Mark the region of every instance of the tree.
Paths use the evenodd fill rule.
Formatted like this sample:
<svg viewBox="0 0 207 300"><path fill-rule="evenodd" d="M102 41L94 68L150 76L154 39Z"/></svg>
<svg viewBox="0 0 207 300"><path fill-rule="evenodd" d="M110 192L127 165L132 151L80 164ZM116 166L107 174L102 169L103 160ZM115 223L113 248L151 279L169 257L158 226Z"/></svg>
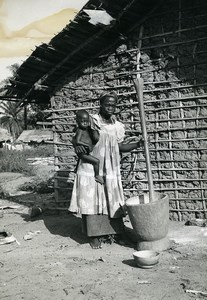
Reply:
<svg viewBox="0 0 207 300"><path fill-rule="evenodd" d="M23 108L21 107L17 107L16 103L8 101L1 104L0 105L0 123L2 126L3 127L7 129L14 138L16 138L19 136L23 129Z"/></svg>
<svg viewBox="0 0 207 300"><path fill-rule="evenodd" d="M16 76L20 65L16 63L7 67L11 72L11 76L8 77L0 82L0 96L3 97L7 98L11 97L15 97L14 91L13 87L12 82Z"/></svg>
<svg viewBox="0 0 207 300"><path fill-rule="evenodd" d="M11 98L10 100L16 96L13 94L13 90L11 82L15 77L18 69L19 68L19 64L14 64L10 66L9 65L10 72L11 70L12 75L1 82L0 87L0 95L3 100L1 101L0 106L0 125L8 130L13 137L17 138L22 131L23 129L23 108L21 107L17 107L17 102L7 101L4 100Z"/></svg>
<svg viewBox="0 0 207 300"><path fill-rule="evenodd" d="M43 112L45 111L44 110L49 108L48 105L49 104L45 104L37 103L39 104L33 103L28 106L28 124L27 122L28 128L42 128L42 125L37 125L37 122L48 122L47 118L50 116L50 113Z"/></svg>
<svg viewBox="0 0 207 300"><path fill-rule="evenodd" d="M18 79L18 70L20 66L18 64L14 64L8 67L11 71L12 75L4 80L0 84L0 123L3 127L8 129L12 136L15 138L21 133L24 127L30 129L36 128L38 127L36 123L39 121L45 121L49 114L44 112L44 109L48 108L48 104L41 103L37 104L36 103L28 104L24 103L26 110L26 114L24 119L24 106L18 107L17 105L18 97L15 86Z"/></svg>

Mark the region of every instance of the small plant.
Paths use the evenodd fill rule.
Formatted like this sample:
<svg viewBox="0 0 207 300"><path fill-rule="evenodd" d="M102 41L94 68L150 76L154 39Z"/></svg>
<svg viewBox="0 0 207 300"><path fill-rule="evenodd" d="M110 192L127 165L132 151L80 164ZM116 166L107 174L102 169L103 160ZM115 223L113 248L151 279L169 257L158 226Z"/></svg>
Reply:
<svg viewBox="0 0 207 300"><path fill-rule="evenodd" d="M31 149L27 149L22 151L9 150L1 149L0 152L0 162L1 160L0 168L0 172L16 172L31 176L35 174L32 166L28 165L27 158L43 157L46 157L53 156L53 147L50 146L52 145L43 145Z"/></svg>
<svg viewBox="0 0 207 300"><path fill-rule="evenodd" d="M33 175L33 171L32 167L28 165L24 152L18 151L11 151L1 150L0 153L0 162L1 160L0 168L0 172L16 172L28 175Z"/></svg>
<svg viewBox="0 0 207 300"><path fill-rule="evenodd" d="M52 189L54 188L50 186L48 180L44 181L40 178L36 177L30 182L27 182L20 186L19 189L20 190L24 191L35 192L40 194L44 194L51 193L55 190Z"/></svg>
<svg viewBox="0 0 207 300"><path fill-rule="evenodd" d="M53 151L53 147L47 145L43 145L38 147L21 151L10 150L0 149L0 162L1 160L0 168L0 172L12 172L19 173L23 174L27 176L32 176L31 181L25 183L19 187L19 190L26 191L34 192L43 194L46 193L53 193L53 185L51 184L52 178L53 166L45 166L29 165L27 158L46 157L52 157ZM5 194L0 190L0 196Z"/></svg>
<svg viewBox="0 0 207 300"><path fill-rule="evenodd" d="M30 149L26 149L23 151L26 158L43 157L52 157L54 154L54 150L52 145L40 145Z"/></svg>

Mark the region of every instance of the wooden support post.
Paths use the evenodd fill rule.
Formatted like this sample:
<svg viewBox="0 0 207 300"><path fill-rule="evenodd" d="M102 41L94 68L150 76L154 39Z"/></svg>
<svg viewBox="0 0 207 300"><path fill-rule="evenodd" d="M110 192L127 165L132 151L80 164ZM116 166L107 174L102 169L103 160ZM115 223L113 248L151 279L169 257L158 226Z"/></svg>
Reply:
<svg viewBox="0 0 207 300"><path fill-rule="evenodd" d="M53 135L54 151L54 168L55 174L57 170L58 172L59 167L57 166L58 160L58 158L56 154L57 154L57 136L55 124L53 119L52 121L53 127L52 126L53 130ZM54 181L54 191L55 199L56 205L59 199L58 185L58 181L55 176ZM52 109L53 109L55 105L54 100L54 96L52 96L50 100L51 102ZM53 118L54 114L54 112L52 115Z"/></svg>
<svg viewBox="0 0 207 300"><path fill-rule="evenodd" d="M24 107L24 129L27 130L27 104L25 104Z"/></svg>

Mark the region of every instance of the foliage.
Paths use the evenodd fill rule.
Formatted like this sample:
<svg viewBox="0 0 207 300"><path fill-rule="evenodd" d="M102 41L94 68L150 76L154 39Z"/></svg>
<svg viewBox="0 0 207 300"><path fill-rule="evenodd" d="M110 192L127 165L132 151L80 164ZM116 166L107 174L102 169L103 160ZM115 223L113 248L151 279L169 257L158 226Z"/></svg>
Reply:
<svg viewBox="0 0 207 300"><path fill-rule="evenodd" d="M50 114L43 111L46 109L48 109L48 105L44 104L35 104L33 103L28 106L28 118L27 123L28 129L38 128L42 128L41 124L40 126L37 125L37 122L42 122L46 121Z"/></svg>
<svg viewBox="0 0 207 300"><path fill-rule="evenodd" d="M22 105L21 107L17 106L17 102L19 97L16 92L16 81L18 81L18 75L17 73L20 66L19 64L14 64L7 68L9 68L12 74L12 75L4 80L0 84L0 95L3 99L0 104L0 123L4 128L8 129L12 136L16 138L22 131L24 127L23 109ZM38 128L37 122L44 122L49 115L49 114L44 112L43 110L48 108L49 103L41 103L37 104L31 104L27 105L27 125L28 129ZM5 101L8 100L17 100L13 102L9 101Z"/></svg>
<svg viewBox="0 0 207 300"><path fill-rule="evenodd" d="M37 176L37 177L34 178L33 181L25 183L18 188L23 191L28 191L35 192L40 194L44 194L53 192L54 191L52 185L50 183L50 179L46 178L43 179L43 178Z"/></svg>
<svg viewBox="0 0 207 300"><path fill-rule="evenodd" d="M47 145L43 145L37 146L33 148L29 149L26 149L23 151L26 158L42 157L46 157L53 156L54 154L54 152L53 145L49 144Z"/></svg>
<svg viewBox="0 0 207 300"><path fill-rule="evenodd" d="M53 155L53 148L49 145L43 145L45 146L40 146L32 149L28 149L23 151L17 151L13 150L10 151L2 149L0 151L0 162L1 160L0 168L0 172L16 172L28 175L34 175L35 172L33 168L28 164L27 159L28 158L41 157L48 157Z"/></svg>
<svg viewBox="0 0 207 300"><path fill-rule="evenodd" d="M16 151L12 151L0 150L0 158L1 162L0 167L0 172L15 172L22 173L28 175L33 175L33 171L31 166L29 166L24 152Z"/></svg>
<svg viewBox="0 0 207 300"><path fill-rule="evenodd" d="M19 68L20 65L16 63L8 67L10 70L12 74L12 75L0 82L0 96L7 98L11 98L16 99L17 97L15 90L14 92L15 80L17 76L17 72Z"/></svg>
<svg viewBox="0 0 207 300"><path fill-rule="evenodd" d="M3 127L7 129L13 137L17 138L23 130L23 111L22 107L17 107L17 104L14 102L8 102L10 101L0 104L1 113L0 111L0 123L2 126Z"/></svg>
<svg viewBox="0 0 207 300"><path fill-rule="evenodd" d="M9 131L11 135L15 138L19 136L23 129L23 108L18 106L16 101L12 102L3 100L5 101L1 101L0 106L0 124ZM18 64L14 64L9 67L9 68L12 73L12 75L6 79L1 82L0 87L0 97L1 95L4 99L8 99L12 100L9 98L15 99L17 98L15 92L14 94L13 83L15 77L16 77L19 66Z"/></svg>

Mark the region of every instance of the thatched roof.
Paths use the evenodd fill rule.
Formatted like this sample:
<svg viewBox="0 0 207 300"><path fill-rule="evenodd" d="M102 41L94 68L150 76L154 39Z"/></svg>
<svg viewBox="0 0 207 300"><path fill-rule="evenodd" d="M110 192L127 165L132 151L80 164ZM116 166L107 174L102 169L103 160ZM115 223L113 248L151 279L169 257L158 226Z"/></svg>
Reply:
<svg viewBox="0 0 207 300"><path fill-rule="evenodd" d="M47 44L44 43L36 48L24 63L20 66L15 79L12 84L18 97L26 101L49 102L49 96L57 86L57 84L62 83L66 77L80 70L94 59L94 57L98 57L114 47L122 43L129 33L142 22L145 16L158 7L162 0L94 0L89 0L87 4L82 8L73 21L69 22L69 24ZM99 16L101 24L95 22L88 12L92 12L96 19L100 11L104 12L111 20L108 26Z"/></svg>
<svg viewBox="0 0 207 300"><path fill-rule="evenodd" d="M0 142L11 141L13 140L12 136L10 134L7 129L1 128L0 129Z"/></svg>
<svg viewBox="0 0 207 300"><path fill-rule="evenodd" d="M39 143L47 141L52 141L53 139L53 135L52 131L48 130L40 129L36 129L32 130L24 130L21 134L16 141L16 142L20 142L27 143L34 142Z"/></svg>

